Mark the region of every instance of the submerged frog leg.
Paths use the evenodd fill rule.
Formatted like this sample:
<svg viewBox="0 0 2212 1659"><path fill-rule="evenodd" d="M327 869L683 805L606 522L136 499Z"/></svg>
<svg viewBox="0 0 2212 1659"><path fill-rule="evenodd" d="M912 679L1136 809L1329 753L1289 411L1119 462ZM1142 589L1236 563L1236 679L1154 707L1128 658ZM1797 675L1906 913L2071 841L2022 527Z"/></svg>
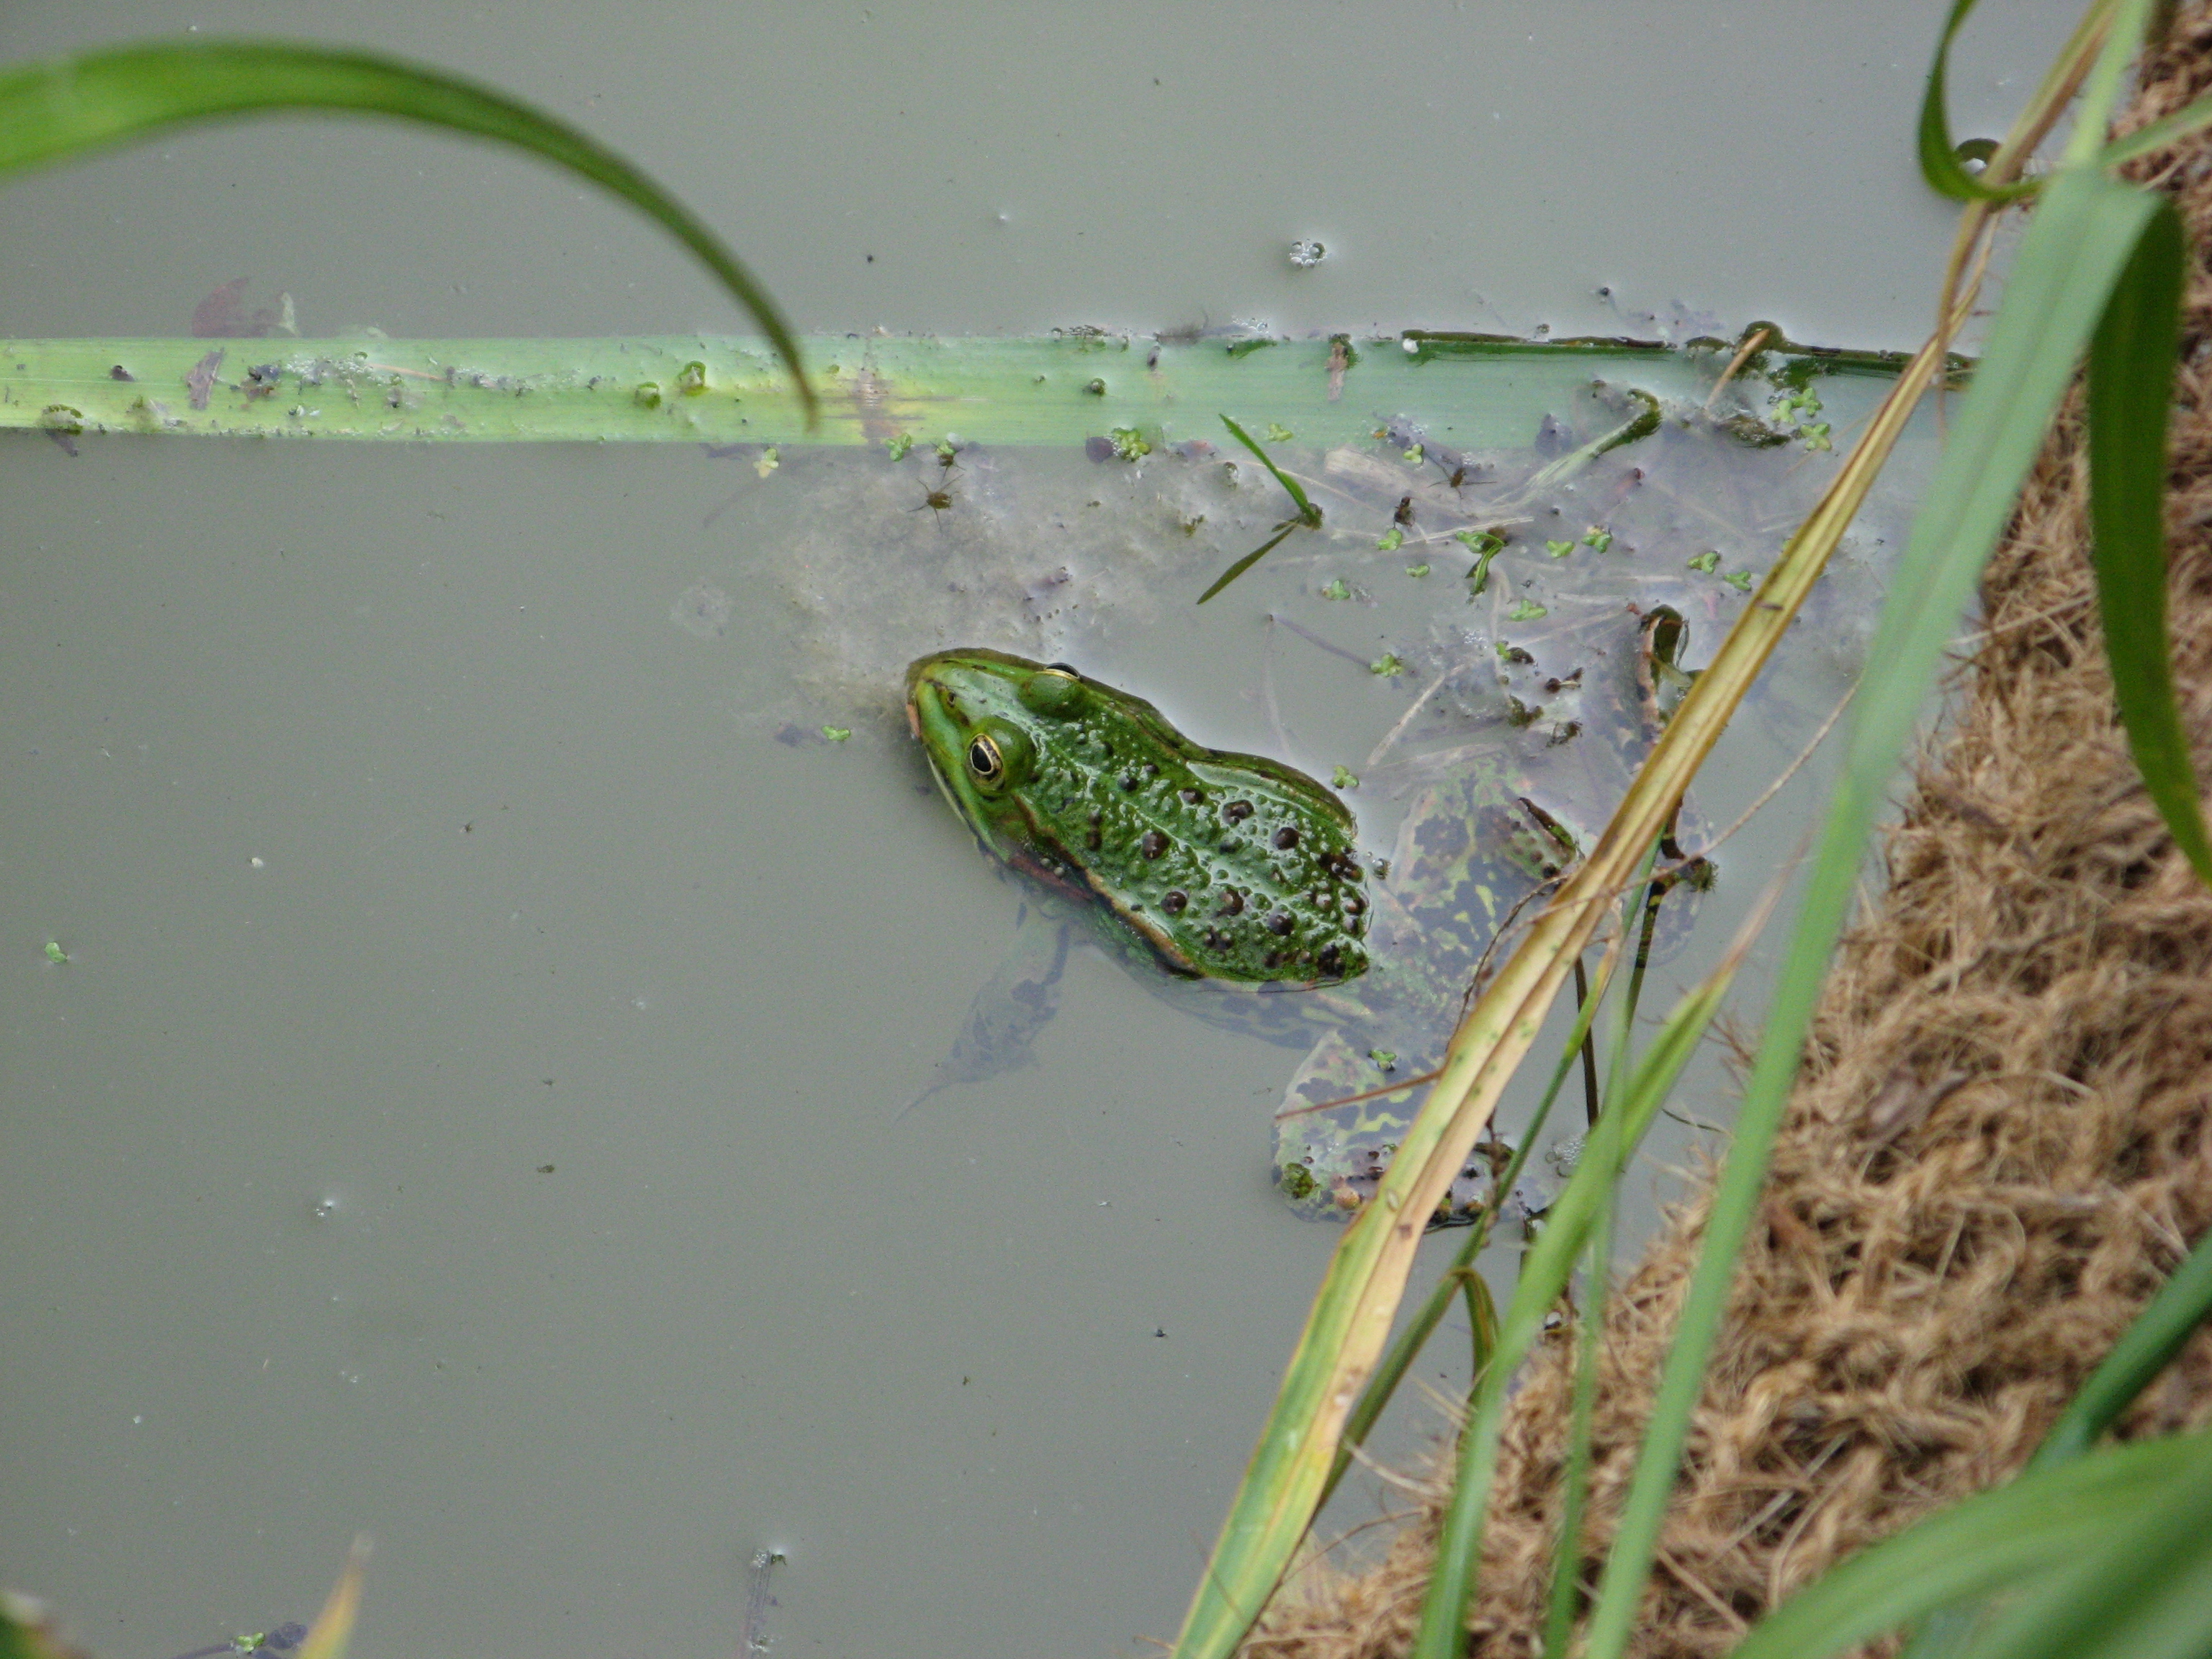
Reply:
<svg viewBox="0 0 2212 1659"><path fill-rule="evenodd" d="M981 1082L1034 1062L1034 1040L1057 1012L1061 979L1070 947L1070 921L1026 902L1018 913L1015 936L994 976L977 993L948 1056L938 1065L935 1080L898 1112L901 1120L939 1091L955 1085Z"/></svg>

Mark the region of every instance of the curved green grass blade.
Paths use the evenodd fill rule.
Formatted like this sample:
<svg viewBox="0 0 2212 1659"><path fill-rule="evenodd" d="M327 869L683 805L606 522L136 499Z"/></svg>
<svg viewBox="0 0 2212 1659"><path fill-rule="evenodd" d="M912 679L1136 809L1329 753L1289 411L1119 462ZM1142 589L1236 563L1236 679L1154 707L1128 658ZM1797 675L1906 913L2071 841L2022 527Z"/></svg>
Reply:
<svg viewBox="0 0 2212 1659"><path fill-rule="evenodd" d="M2212 1448L2212 1435L2199 1434L2182 1442L2156 1440L2114 1448L2020 1480L1952 1506L1844 1560L1759 1622L1729 1659L1814 1659L1852 1647L1943 1607L1981 1596L2076 1559L2147 1506L2160 1507L2172 1494L2181 1451Z"/></svg>
<svg viewBox="0 0 2212 1659"><path fill-rule="evenodd" d="M633 166L577 129L489 88L430 69L372 54L283 43L240 40L143 44L18 66L0 74L0 171L22 170L58 161L189 122L287 110L356 112L403 118L505 143L552 161L632 204L678 239L716 275L769 338L797 380L811 422L815 402L802 370L796 340L764 289L703 222Z"/></svg>
<svg viewBox="0 0 2212 1659"><path fill-rule="evenodd" d="M2188 743L2176 705L2167 637L2164 524L2167 464L2167 415L2179 338L2185 240L2179 213L2161 198L2112 294L2092 344L2087 379L2088 443L2094 564L2101 617L2116 698L2137 766L2176 842L2203 880L2212 885L2212 843L2209 845Z"/></svg>
<svg viewBox="0 0 2212 1659"><path fill-rule="evenodd" d="M1757 1207L1765 1169L1829 957L1855 894L1865 840L1977 577L2011 514L2020 486L2112 291L2158 203L2087 167L2070 167L2053 177L2032 218L1982 361L1919 514L1867 660L1882 666L1861 689L1852 738L1705 1229L1705 1236L1589 1627L1588 1659L1617 1659L1625 1651L1745 1232Z"/></svg>
<svg viewBox="0 0 2212 1659"><path fill-rule="evenodd" d="M1944 196L1961 201L2010 201L2033 193L2041 181L2023 181L1994 187L1966 168L1949 129L1947 94L1948 55L1955 35L1972 9L1977 0L1954 0L1931 63L1918 118L1917 134L1918 160L1923 176L1930 187Z"/></svg>

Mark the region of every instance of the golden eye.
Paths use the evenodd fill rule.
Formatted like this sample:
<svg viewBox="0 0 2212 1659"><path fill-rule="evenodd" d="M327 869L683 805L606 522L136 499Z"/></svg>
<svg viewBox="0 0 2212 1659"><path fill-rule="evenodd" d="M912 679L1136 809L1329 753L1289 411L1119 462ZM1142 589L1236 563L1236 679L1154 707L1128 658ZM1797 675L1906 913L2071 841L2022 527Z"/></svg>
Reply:
<svg viewBox="0 0 2212 1659"><path fill-rule="evenodd" d="M972 738L967 751L967 759L969 769L978 781L986 786L995 785L1004 776L1005 766L1000 746L990 735L979 733Z"/></svg>

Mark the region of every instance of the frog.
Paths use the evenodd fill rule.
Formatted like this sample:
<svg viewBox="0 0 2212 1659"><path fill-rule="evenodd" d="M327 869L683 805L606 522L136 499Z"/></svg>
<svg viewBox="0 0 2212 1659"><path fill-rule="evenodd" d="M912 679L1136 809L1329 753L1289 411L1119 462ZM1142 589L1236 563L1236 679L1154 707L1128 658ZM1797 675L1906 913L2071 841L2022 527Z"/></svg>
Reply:
<svg viewBox="0 0 2212 1659"><path fill-rule="evenodd" d="M986 852L1018 876L1033 896L1006 967L981 992L938 1081L906 1107L1018 1065L1056 1006L1070 930L1081 926L1163 997L1214 1020L1305 1051L1275 1113L1274 1183L1306 1215L1350 1217L1370 1199L1411 1119L1418 1083L1436 1064L1502 933L1572 865L1579 829L1537 801L1498 751L1466 757L1415 794L1388 856L1362 847L1354 815L1334 790L1281 760L1205 746L1177 730L1149 701L1063 663L1044 663L981 647L916 658L905 676L906 720L939 789ZM1634 685L1622 688L1621 747L1635 748L1654 733L1682 628L1672 612L1656 613L1640 630ZM1486 1212L1505 1149L1495 1140L1480 1145L1452 1182L1431 1225L1466 1225ZM1680 942L1686 905L1667 911L1667 946Z"/></svg>

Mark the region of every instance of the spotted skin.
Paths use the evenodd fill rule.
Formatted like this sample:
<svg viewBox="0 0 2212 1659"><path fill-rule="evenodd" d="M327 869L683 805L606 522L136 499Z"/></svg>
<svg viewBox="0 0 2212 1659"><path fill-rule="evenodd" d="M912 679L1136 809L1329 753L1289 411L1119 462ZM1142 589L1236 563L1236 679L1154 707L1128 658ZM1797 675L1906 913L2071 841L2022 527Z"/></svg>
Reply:
<svg viewBox="0 0 2212 1659"><path fill-rule="evenodd" d="M995 652L971 648L921 658L908 668L908 719L947 797L987 847L1006 862L1072 896L1096 900L1111 941L1148 954L1176 975L1245 984L1323 985L1356 978L1368 969L1366 871L1353 850L1354 819L1333 793L1302 772L1267 758L1206 749L1179 734L1149 702L1071 672Z"/></svg>

